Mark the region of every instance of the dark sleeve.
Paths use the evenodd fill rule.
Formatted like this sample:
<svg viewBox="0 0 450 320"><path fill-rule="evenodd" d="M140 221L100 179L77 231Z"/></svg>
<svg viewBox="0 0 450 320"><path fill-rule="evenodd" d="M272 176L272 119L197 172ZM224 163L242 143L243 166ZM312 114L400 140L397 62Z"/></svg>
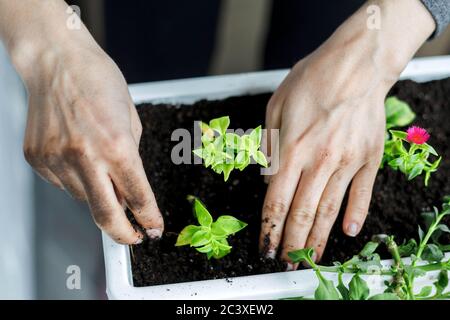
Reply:
<svg viewBox="0 0 450 320"><path fill-rule="evenodd" d="M436 29L431 38L436 38L439 34L443 32L450 22L450 0L421 0L424 5L428 9L436 23Z"/></svg>

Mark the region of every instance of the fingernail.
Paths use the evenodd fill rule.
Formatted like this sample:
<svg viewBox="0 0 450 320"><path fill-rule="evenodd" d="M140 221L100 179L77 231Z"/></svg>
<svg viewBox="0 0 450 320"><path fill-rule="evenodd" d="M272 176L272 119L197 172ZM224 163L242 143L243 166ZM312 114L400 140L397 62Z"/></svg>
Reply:
<svg viewBox="0 0 450 320"><path fill-rule="evenodd" d="M266 258L271 259L275 259L276 253L276 251L272 249L271 249L267 251L266 254Z"/></svg>
<svg viewBox="0 0 450 320"><path fill-rule="evenodd" d="M354 237L358 234L359 228L358 224L354 223L350 223L347 228L347 235Z"/></svg>
<svg viewBox="0 0 450 320"><path fill-rule="evenodd" d="M147 229L145 230L147 235L150 239L157 239L161 238L162 234L162 231L160 229L156 229L152 228L151 229Z"/></svg>
<svg viewBox="0 0 450 320"><path fill-rule="evenodd" d="M135 245L141 244L143 242L143 238L138 238L134 244Z"/></svg>

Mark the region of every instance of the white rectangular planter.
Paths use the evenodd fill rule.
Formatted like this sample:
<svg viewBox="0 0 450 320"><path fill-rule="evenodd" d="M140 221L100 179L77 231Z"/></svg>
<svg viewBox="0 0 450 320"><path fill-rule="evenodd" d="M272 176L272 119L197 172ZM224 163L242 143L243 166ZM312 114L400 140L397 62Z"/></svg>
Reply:
<svg viewBox="0 0 450 320"><path fill-rule="evenodd" d="M317 281L312 270L306 270L231 278L227 280L223 279L181 283L144 287L134 287L128 246L120 245L111 240L107 235L103 234L103 244L105 260L107 287L107 294L110 299L275 299L298 296L312 296L317 285ZM207 99L211 100L243 95L270 92L274 91L287 74L289 70L279 70L244 74L219 76L130 85L130 91L135 103L149 102L180 103L191 104L202 99ZM441 57L423 58L412 60L402 74L401 79L410 79L421 82L450 77L450 55ZM371 290L371 294L380 293L385 278L378 276L367 277ZM426 284L432 284L437 273L429 273L426 277L418 278L417 283L419 288ZM343 281L349 281L351 275L346 275ZM334 274L326 274L331 279L336 279ZM382 264L389 265L392 261L386 260Z"/></svg>

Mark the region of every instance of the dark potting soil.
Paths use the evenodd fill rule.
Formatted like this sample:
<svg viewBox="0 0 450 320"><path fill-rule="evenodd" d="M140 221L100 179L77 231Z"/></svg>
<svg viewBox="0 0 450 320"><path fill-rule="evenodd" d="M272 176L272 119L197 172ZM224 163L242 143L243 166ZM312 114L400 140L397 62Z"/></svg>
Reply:
<svg viewBox="0 0 450 320"><path fill-rule="evenodd" d="M218 101L201 101L189 107L181 105L157 105L143 104L137 107L143 126L143 132L140 149L145 169L165 221L165 232L163 238L157 242L147 241L133 248L133 277L136 286L143 286L239 276L282 271L286 268L280 261L261 258L258 252L258 241L261 219L261 210L267 186L259 172L259 166L252 165L242 172L233 171L227 184L223 181L223 177L200 165L173 164L171 160L171 150L178 142L171 141L171 133L178 128L186 128L192 133L195 120L208 121L213 118L229 114L232 128L250 129L264 123L265 109L270 93L251 96L235 97ZM450 194L450 150L448 142L450 135L450 79L420 84L410 81L398 82L390 93L409 103L417 115L415 124L426 128L431 134L430 142L443 157L439 171L432 176L429 186L425 188L421 177L409 182L404 175L388 168L380 170L375 184L369 216L360 234L354 239L343 234L341 226L343 211L332 231L322 262L328 264L337 260L342 261L357 253L374 234L384 233L395 235L398 242L417 236L417 226L421 221L420 213L440 205L444 196ZM205 203L214 217L225 214L230 214L248 223L248 227L230 238L233 251L221 260L207 260L206 256L187 246L174 247L178 233L188 224L195 224L191 205L186 199L186 195L195 195Z"/></svg>

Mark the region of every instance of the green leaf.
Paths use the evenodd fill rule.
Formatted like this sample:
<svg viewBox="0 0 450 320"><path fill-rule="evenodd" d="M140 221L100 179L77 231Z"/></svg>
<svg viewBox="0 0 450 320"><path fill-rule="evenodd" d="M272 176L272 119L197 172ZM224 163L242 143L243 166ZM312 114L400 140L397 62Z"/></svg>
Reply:
<svg viewBox="0 0 450 320"><path fill-rule="evenodd" d="M209 243L210 239L210 234L208 231L204 230L200 230L196 232L195 233L192 237L191 244L191 246L196 247L204 246L205 245Z"/></svg>
<svg viewBox="0 0 450 320"><path fill-rule="evenodd" d="M436 170L440 164L442 160L442 157L439 157L432 165L430 168L430 171L435 172L433 171L437 171Z"/></svg>
<svg viewBox="0 0 450 320"><path fill-rule="evenodd" d="M225 138L227 147L234 149L236 149L239 147L240 143L240 138L237 134L233 133L226 133Z"/></svg>
<svg viewBox="0 0 450 320"><path fill-rule="evenodd" d="M421 258L424 260L431 262L437 262L441 261L444 257L444 255L437 245L433 244L427 244L426 248L424 250Z"/></svg>
<svg viewBox="0 0 450 320"><path fill-rule="evenodd" d="M366 282L357 274L355 274L349 284L349 296L351 300L365 300L369 297L370 291L368 286Z"/></svg>
<svg viewBox="0 0 450 320"><path fill-rule="evenodd" d="M328 280L323 277L320 273L321 272L316 271L317 277L318 275L319 285L315 292L314 296L316 300L339 300L340 298L339 292L337 290L334 285L333 281Z"/></svg>
<svg viewBox="0 0 450 320"><path fill-rule="evenodd" d="M405 158L404 157L400 157L398 158L392 159L392 160L388 162L388 164L391 168L396 169L403 166L405 162Z"/></svg>
<svg viewBox="0 0 450 320"><path fill-rule="evenodd" d="M254 156L255 161L259 164L264 167L267 167L268 165L266 157L265 157L264 153L258 150Z"/></svg>
<svg viewBox="0 0 450 320"><path fill-rule="evenodd" d="M396 97L393 96L386 99L385 104L386 118L387 128L398 127L403 127L408 125L412 123L417 115L412 111L410 107L406 102L402 101Z"/></svg>
<svg viewBox="0 0 450 320"><path fill-rule="evenodd" d="M248 153L247 152L243 150L238 152L235 159L235 164L237 168L237 165L244 163L248 157Z"/></svg>
<svg viewBox="0 0 450 320"><path fill-rule="evenodd" d="M417 251L417 243L415 239L411 239L406 243L398 246L398 251L400 256L403 257L409 256Z"/></svg>
<svg viewBox="0 0 450 320"><path fill-rule="evenodd" d="M224 181L227 181L229 178L231 172L234 168L234 164L230 163L232 164L223 164L223 171L224 177Z"/></svg>
<svg viewBox="0 0 450 320"><path fill-rule="evenodd" d="M438 276L438 278L436 282L434 282L437 292L437 294L441 294L447 287L449 282L448 275L448 271L446 270L441 270Z"/></svg>
<svg viewBox="0 0 450 320"><path fill-rule="evenodd" d="M261 141L262 135L262 131L261 126L259 126L253 130L250 134L250 140L254 142L255 148L259 148Z"/></svg>
<svg viewBox="0 0 450 320"><path fill-rule="evenodd" d="M424 232L420 226L418 226L418 230L419 240L422 241L425 235Z"/></svg>
<svg viewBox="0 0 450 320"><path fill-rule="evenodd" d="M226 215L222 215L224 216L220 216L213 224L213 227L220 229L224 231L226 235L230 235L235 233L241 230L247 226L247 223L244 222L237 219L232 216Z"/></svg>
<svg viewBox="0 0 450 320"><path fill-rule="evenodd" d="M210 121L209 125L212 129L216 131L222 135L225 135L227 130L230 123L230 119L228 116L224 116L219 118L213 119Z"/></svg>
<svg viewBox="0 0 450 320"><path fill-rule="evenodd" d="M437 157L439 156L437 152L431 145L427 144L421 144L423 145L419 145L419 148L430 153L431 154Z"/></svg>
<svg viewBox="0 0 450 320"><path fill-rule="evenodd" d="M406 140L407 138L407 133L402 131L392 130L390 130L391 135L395 138L402 140Z"/></svg>
<svg viewBox="0 0 450 320"><path fill-rule="evenodd" d="M225 142L223 138L216 138L210 145L212 146L209 148L213 148L211 153L216 155L219 154L223 153L225 146Z"/></svg>
<svg viewBox="0 0 450 320"><path fill-rule="evenodd" d="M217 239L212 241L214 247L215 245L218 248L223 251L230 251L232 248L233 247L229 245L227 239Z"/></svg>
<svg viewBox="0 0 450 320"><path fill-rule="evenodd" d="M194 213L196 218L201 226L210 227L212 222L212 217L208 211L205 206L199 199L195 198L194 203Z"/></svg>
<svg viewBox="0 0 450 320"><path fill-rule="evenodd" d="M421 291L415 296L421 298L425 298L429 296L430 296L430 295L432 291L432 286L426 286L422 287Z"/></svg>
<svg viewBox="0 0 450 320"><path fill-rule="evenodd" d="M382 293L373 296L368 299L369 300L400 300L400 299L396 294L392 293Z"/></svg>
<svg viewBox="0 0 450 320"><path fill-rule="evenodd" d="M312 248L303 248L305 249L301 249L294 251L288 252L288 255L290 259L291 259L293 263L299 263L301 262L310 260L312 256L314 253L314 249Z"/></svg>
<svg viewBox="0 0 450 320"><path fill-rule="evenodd" d="M212 245L213 244L209 243L205 245L200 247L197 247L196 250L201 253L207 253L211 251L212 251Z"/></svg>
<svg viewBox="0 0 450 320"><path fill-rule="evenodd" d="M175 246L181 246L191 244L192 238L195 233L201 229L201 227L192 225L188 225L181 231L177 239Z"/></svg>
<svg viewBox="0 0 450 320"><path fill-rule="evenodd" d="M236 168L242 171L244 169L250 164L250 159L249 155L247 151L241 150L237 155L235 161L235 168Z"/></svg>
<svg viewBox="0 0 450 320"><path fill-rule="evenodd" d="M241 137L241 143L239 147L239 150L243 150L249 152L250 150L250 143L251 145L250 137L249 135L245 135Z"/></svg>
<svg viewBox="0 0 450 320"><path fill-rule="evenodd" d="M222 258L230 253L230 250L219 250L221 249L217 250L217 251L213 253L212 257L214 257L216 259L220 259Z"/></svg>
<svg viewBox="0 0 450 320"><path fill-rule="evenodd" d="M421 213L421 217L423 218L426 229L429 229L431 225L435 220L437 217L439 213L439 212L438 208L434 207L433 206L433 211L429 212L425 212Z"/></svg>
<svg viewBox="0 0 450 320"><path fill-rule="evenodd" d="M450 229L447 225L441 224L440 224L436 227L438 229L436 230L442 231L440 232L450 233Z"/></svg>
<svg viewBox="0 0 450 320"><path fill-rule="evenodd" d="M228 235L226 231L223 229L221 227L217 222L213 222L211 226L211 231L212 235L216 238L225 237Z"/></svg>
<svg viewBox="0 0 450 320"><path fill-rule="evenodd" d="M222 163L217 163L219 164L215 164L212 166L212 170L213 169L215 173L220 174L223 172L224 164Z"/></svg>
<svg viewBox="0 0 450 320"><path fill-rule="evenodd" d="M204 159L205 156L206 158L206 154L204 157L204 152L202 148L197 149L193 150L193 153L197 156L203 159Z"/></svg>
<svg viewBox="0 0 450 320"><path fill-rule="evenodd" d="M343 299L344 300L350 300L349 291L345 286L342 281L339 281L337 288Z"/></svg>
<svg viewBox="0 0 450 320"><path fill-rule="evenodd" d="M214 157L210 156L207 156L205 159L205 167L207 168L212 165L214 161Z"/></svg>
<svg viewBox="0 0 450 320"><path fill-rule="evenodd" d="M423 163L418 163L416 164L415 164L411 171L410 171L408 176L408 180L411 180L415 178L421 174L422 174L423 171L425 166Z"/></svg>

